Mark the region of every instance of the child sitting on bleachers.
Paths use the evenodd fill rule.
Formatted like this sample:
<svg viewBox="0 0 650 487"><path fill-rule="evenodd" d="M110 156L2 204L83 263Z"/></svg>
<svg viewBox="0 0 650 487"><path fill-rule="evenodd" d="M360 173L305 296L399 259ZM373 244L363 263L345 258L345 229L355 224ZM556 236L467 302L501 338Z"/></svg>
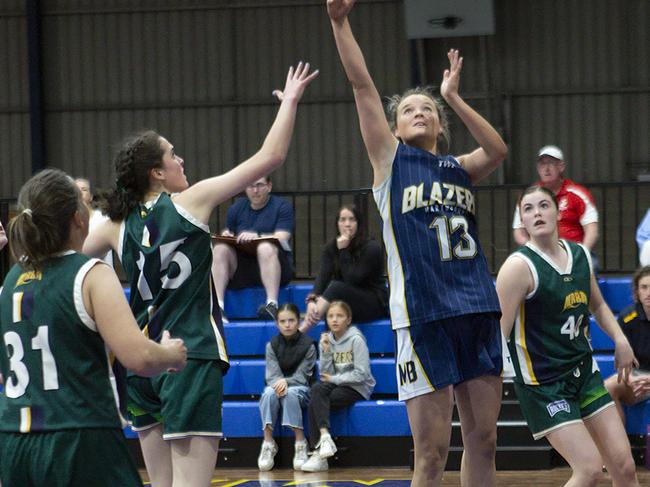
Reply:
<svg viewBox="0 0 650 487"><path fill-rule="evenodd" d="M633 304L621 311L618 321L630 344L639 363L639 367L633 370L628 381L618 381L617 373L605 380L605 385L616 404L619 413L625 424L625 416L622 404L633 405L650 398L650 266L645 266L636 271L632 280L632 287L634 300Z"/></svg>
<svg viewBox="0 0 650 487"><path fill-rule="evenodd" d="M265 372L266 386L260 399L260 410L263 427L264 439L258 459L259 471L268 471L274 467L274 458L278 450L277 445L273 439L273 431L280 409L282 409L282 426L290 427L294 432L296 438L293 468L299 470L307 459L307 444L304 433L302 410L309 402L309 387L313 377L316 358L315 344L312 339L298 331L299 319L299 311L294 303L286 303L279 308L276 320L279 334L274 336L266 346L265 357L266 361Z"/></svg>
<svg viewBox="0 0 650 487"><path fill-rule="evenodd" d="M330 409L342 409L351 405L360 400L369 399L376 383L371 373L369 353L365 338L358 328L352 324L352 313L348 304L342 301L333 301L329 306L326 317L328 327L330 331L322 334L319 345L320 355L320 381L311 387L309 411L310 444L313 450L311 457L302 465L302 471L315 472L328 470L328 458L334 455L337 448L329 432Z"/></svg>

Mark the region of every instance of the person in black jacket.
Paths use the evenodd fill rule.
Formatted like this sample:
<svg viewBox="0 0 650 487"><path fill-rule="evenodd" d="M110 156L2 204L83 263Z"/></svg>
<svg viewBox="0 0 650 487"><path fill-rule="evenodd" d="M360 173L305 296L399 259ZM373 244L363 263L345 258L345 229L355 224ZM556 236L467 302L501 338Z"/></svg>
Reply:
<svg viewBox="0 0 650 487"><path fill-rule="evenodd" d="M633 405L650 398L650 266L644 266L636 271L632 280L634 303L619 313L618 321L631 346L639 363L639 367L633 370L628 381L618 381L616 373L605 381L605 385L615 402L621 418L625 421L625 416L622 404Z"/></svg>
<svg viewBox="0 0 650 487"><path fill-rule="evenodd" d="M336 221L337 236L325 245L321 258L321 268L312 291L307 298L307 311L301 328L301 332L306 332L322 319L332 301L342 300L350 304L356 322L365 322L379 319L388 316L388 293L384 276L384 259L381 245L376 240L368 238L365 223L359 210L353 204L346 204L339 209Z"/></svg>

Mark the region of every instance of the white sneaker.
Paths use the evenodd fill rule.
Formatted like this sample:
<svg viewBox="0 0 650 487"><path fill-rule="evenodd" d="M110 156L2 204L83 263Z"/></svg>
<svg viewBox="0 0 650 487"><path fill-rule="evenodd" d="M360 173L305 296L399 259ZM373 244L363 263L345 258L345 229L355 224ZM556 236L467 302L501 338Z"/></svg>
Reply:
<svg viewBox="0 0 650 487"><path fill-rule="evenodd" d="M331 457L336 453L337 449L336 445L329 434L325 435L321 435L318 451L321 458L325 459Z"/></svg>
<svg viewBox="0 0 650 487"><path fill-rule="evenodd" d="M308 459L307 450L308 452L307 442L303 440L304 441L295 441L295 451L293 461L293 470L301 470L301 468L305 463Z"/></svg>
<svg viewBox="0 0 650 487"><path fill-rule="evenodd" d="M320 456L316 450L309 458L306 462L302 465L301 470L307 472L320 472L327 471L329 467L326 459L320 457Z"/></svg>
<svg viewBox="0 0 650 487"><path fill-rule="evenodd" d="M258 459L258 466L260 471L268 471L272 469L274 465L274 458L278 450L277 445L274 441L272 442L263 441Z"/></svg>

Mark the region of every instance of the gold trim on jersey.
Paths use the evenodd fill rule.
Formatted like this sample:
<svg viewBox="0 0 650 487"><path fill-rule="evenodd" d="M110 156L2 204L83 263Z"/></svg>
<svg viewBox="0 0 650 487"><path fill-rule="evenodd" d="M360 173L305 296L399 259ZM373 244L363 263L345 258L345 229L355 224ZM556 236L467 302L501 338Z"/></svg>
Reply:
<svg viewBox="0 0 650 487"><path fill-rule="evenodd" d="M229 363L229 359L227 354L224 340L220 333L217 325L213 317L214 316L210 316L210 320L212 327L217 343L219 355L223 361Z"/></svg>
<svg viewBox="0 0 650 487"><path fill-rule="evenodd" d="M402 299L402 304L406 320L407 326L411 326L406 297L406 282L398 246L393 229L391 207L391 196L390 183L387 193L387 217L389 225L389 230L391 238L391 246L394 247L394 255L396 255L399 265L399 271L401 275L401 285L403 294ZM389 289L392 289L390 270L390 265L388 268ZM391 175L391 183L392 181L392 173Z"/></svg>
<svg viewBox="0 0 650 487"><path fill-rule="evenodd" d="M21 292L14 292L12 298L13 296L13 307L12 311L13 317L13 323L16 323L22 321L22 299L25 293Z"/></svg>
<svg viewBox="0 0 650 487"><path fill-rule="evenodd" d="M24 407L20 409L20 433L29 433L31 430L31 407Z"/></svg>
<svg viewBox="0 0 650 487"><path fill-rule="evenodd" d="M408 336L411 343L411 347L413 351L413 354L418 363L419 367L423 374L426 380L427 384L431 387L432 391L436 391L437 390L432 384L421 362L417 353L417 351L414 346L410 331L411 331L411 327L408 327Z"/></svg>
<svg viewBox="0 0 650 487"><path fill-rule="evenodd" d="M228 355L224 337L222 336L215 320L214 319L214 313L216 312L220 313L221 312L219 308L215 309L214 298L214 284L212 278L209 279L210 297L210 316L209 316L212 329L216 339L218 350L219 356L222 361L229 363Z"/></svg>
<svg viewBox="0 0 650 487"><path fill-rule="evenodd" d="M519 309L519 314L515 323L515 339L517 355L519 360L519 367L524 383L531 385L539 385L539 381L537 379L533 369L532 361L527 349L525 329L525 304L521 303Z"/></svg>
<svg viewBox="0 0 650 487"><path fill-rule="evenodd" d="M42 280L42 273L38 271L26 271L21 274L18 278L14 286L15 289L20 286L28 283L34 280Z"/></svg>

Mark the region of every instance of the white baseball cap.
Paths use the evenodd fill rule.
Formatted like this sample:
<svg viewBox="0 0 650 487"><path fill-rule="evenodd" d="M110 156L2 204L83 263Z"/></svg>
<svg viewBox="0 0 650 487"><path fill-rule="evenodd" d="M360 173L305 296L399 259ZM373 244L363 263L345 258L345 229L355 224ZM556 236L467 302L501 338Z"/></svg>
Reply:
<svg viewBox="0 0 650 487"><path fill-rule="evenodd" d="M538 153L538 159L545 155L549 156L562 161L564 160L563 152L559 147L552 145L548 145L541 148Z"/></svg>

